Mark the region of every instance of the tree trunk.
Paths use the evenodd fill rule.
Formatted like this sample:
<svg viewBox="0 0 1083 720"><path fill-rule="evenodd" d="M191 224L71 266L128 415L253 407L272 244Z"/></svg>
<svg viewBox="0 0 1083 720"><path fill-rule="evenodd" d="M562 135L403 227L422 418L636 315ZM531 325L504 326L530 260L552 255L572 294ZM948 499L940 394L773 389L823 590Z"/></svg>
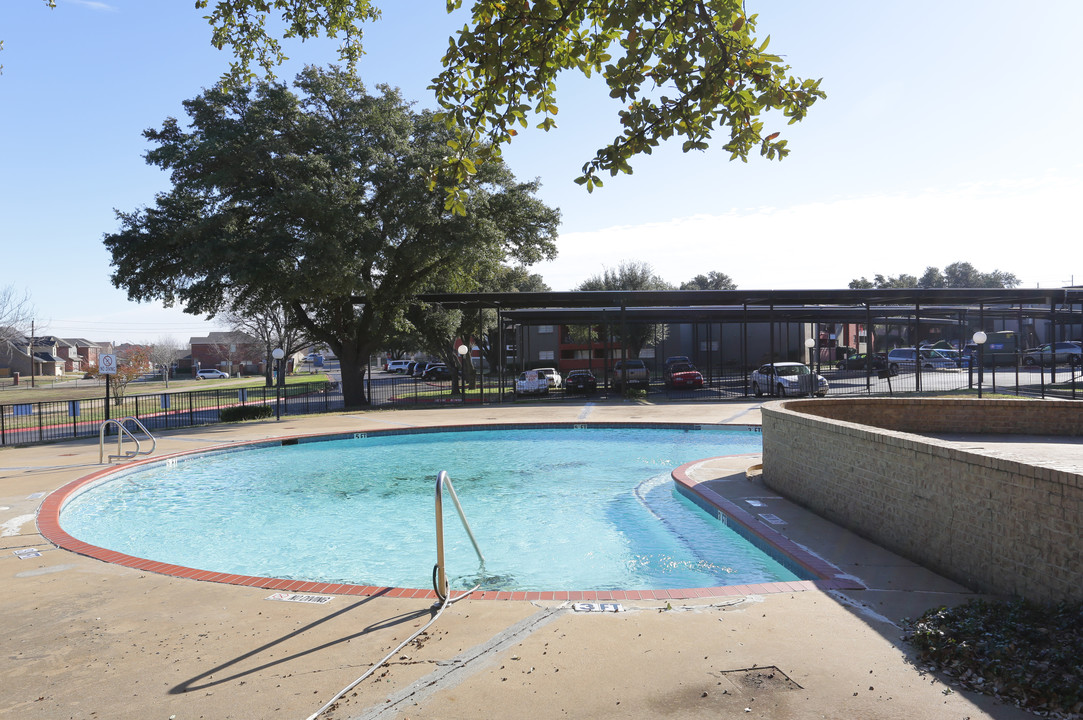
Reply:
<svg viewBox="0 0 1083 720"><path fill-rule="evenodd" d="M368 360L367 348L348 347L344 345L338 355L340 366L344 406L348 409L359 409L369 405L364 382L364 370Z"/></svg>

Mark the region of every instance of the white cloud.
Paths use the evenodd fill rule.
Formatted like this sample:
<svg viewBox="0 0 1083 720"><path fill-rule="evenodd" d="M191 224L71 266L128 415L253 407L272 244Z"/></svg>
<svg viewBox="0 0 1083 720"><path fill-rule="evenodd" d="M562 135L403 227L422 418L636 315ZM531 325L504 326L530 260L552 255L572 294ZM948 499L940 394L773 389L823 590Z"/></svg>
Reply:
<svg viewBox="0 0 1083 720"><path fill-rule="evenodd" d="M908 273L920 276L927 266L943 267L955 261L966 261L985 273L996 269L1016 274L1025 287L1055 287L1083 277L1076 208L1083 193L1083 180L1077 177L1051 176L934 188L911 194L871 195L779 208L769 207L737 210L721 215L699 215L639 226L617 226L591 232L571 232L560 237L558 260L535 267L555 290L570 290L589 277L625 260L648 261L659 275L675 285L712 269L729 274L742 289L844 288L854 277Z"/></svg>
<svg viewBox="0 0 1083 720"><path fill-rule="evenodd" d="M118 8L109 4L92 0L63 0L66 4L79 5L96 11L117 12Z"/></svg>

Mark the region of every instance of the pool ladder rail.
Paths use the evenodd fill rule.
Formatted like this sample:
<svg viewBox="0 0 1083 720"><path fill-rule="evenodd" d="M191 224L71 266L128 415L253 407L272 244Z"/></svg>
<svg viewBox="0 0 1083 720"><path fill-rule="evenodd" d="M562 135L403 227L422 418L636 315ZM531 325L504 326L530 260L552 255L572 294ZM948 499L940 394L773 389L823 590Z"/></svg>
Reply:
<svg viewBox="0 0 1083 720"><path fill-rule="evenodd" d="M146 427L135 417L128 416L123 418L106 420L100 425L99 436L99 464L104 463L105 451L105 435L107 427L114 425L118 428L117 435L117 454L108 456L108 461L121 460L129 460L140 455L148 455L154 452L156 445L156 440ZM151 448L143 450L139 438L125 426L128 421L134 423L151 442ZM135 444L135 449L125 451L123 447L123 441L125 436L129 437Z"/></svg>
<svg viewBox="0 0 1083 720"><path fill-rule="evenodd" d="M444 555L443 518L443 512L442 491L445 486L449 492L464 528L469 536L483 569L485 560L460 503L447 471L440 471L437 476L435 492L435 504L437 563L433 570L434 589L441 602L445 601L448 596L449 590Z"/></svg>

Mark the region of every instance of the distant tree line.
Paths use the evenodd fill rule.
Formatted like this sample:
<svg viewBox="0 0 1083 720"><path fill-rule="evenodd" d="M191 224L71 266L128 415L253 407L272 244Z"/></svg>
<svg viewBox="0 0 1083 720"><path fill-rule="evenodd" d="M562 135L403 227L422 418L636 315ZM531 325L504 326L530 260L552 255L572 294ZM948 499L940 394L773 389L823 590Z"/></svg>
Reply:
<svg viewBox="0 0 1083 720"><path fill-rule="evenodd" d="M981 272L968 262L955 262L945 267L943 273L938 267L928 266L921 278L908 274L886 277L878 273L871 282L864 276L849 283L850 289L920 288L1015 288L1020 284L1020 280L1014 274L997 270L986 273Z"/></svg>

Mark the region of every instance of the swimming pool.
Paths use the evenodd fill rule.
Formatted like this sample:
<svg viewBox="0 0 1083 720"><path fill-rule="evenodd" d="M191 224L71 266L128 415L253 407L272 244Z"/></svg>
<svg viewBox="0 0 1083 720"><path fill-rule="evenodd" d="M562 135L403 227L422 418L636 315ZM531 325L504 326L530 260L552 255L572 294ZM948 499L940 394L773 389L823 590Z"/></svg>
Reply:
<svg viewBox="0 0 1083 720"><path fill-rule="evenodd" d="M760 452L760 433L737 429L575 427L571 428L505 428L303 439L235 452L193 454L122 472L70 494L59 513L63 529L81 541L140 558L219 573L372 586L429 588L434 557L433 481L438 470L448 470L487 561L481 573L466 534L451 512L445 522L447 564L454 588L470 587L479 579L492 590L582 590L690 588L797 580L799 576L675 491L669 472L684 462L698 458Z"/></svg>

